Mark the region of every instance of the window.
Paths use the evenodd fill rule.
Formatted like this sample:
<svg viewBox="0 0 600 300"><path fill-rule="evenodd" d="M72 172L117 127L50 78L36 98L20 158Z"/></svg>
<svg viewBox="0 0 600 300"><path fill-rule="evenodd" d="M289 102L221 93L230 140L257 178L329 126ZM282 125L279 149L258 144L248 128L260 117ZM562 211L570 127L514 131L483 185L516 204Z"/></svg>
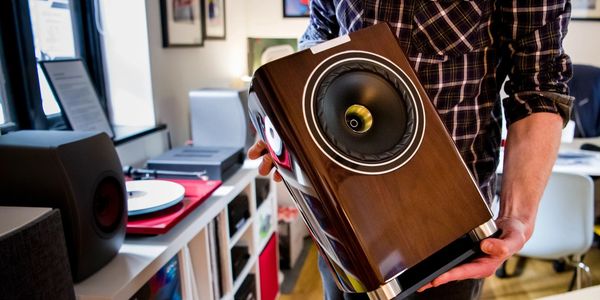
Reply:
<svg viewBox="0 0 600 300"><path fill-rule="evenodd" d="M13 117L10 110L11 106L10 102L8 85L7 70L5 66L3 51L3 45L2 34L0 31L0 135L15 128L13 122Z"/></svg>
<svg viewBox="0 0 600 300"><path fill-rule="evenodd" d="M59 129L66 128L61 111L38 64L39 60L51 60L76 57L84 60L93 83L101 101L101 105L106 112L105 88L100 37L96 29L94 0L1 0L0 5L0 35L2 39L0 46L0 59L4 59L5 86L0 87L4 96L0 96L0 101L3 112L3 120L12 122L13 129Z"/></svg>
<svg viewBox="0 0 600 300"><path fill-rule="evenodd" d="M4 124L10 121L10 119L7 115L7 98L6 87L5 72L4 65L2 61L2 59L0 59L0 125Z"/></svg>
<svg viewBox="0 0 600 300"><path fill-rule="evenodd" d="M29 0L29 6L36 60L38 61L79 57L81 53L79 45L75 43L76 39L76 33L73 20L73 8L70 4L70 0L57 0L53 1L41 0ZM44 75L38 64L37 71L42 99L42 105L44 113L48 116L60 113L60 109Z"/></svg>

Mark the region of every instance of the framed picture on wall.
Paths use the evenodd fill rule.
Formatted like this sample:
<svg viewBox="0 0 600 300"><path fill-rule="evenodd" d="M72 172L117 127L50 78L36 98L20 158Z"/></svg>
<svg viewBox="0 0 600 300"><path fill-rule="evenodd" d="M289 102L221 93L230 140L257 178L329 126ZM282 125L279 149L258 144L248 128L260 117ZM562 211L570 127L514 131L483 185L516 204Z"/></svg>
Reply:
<svg viewBox="0 0 600 300"><path fill-rule="evenodd" d="M226 27L225 4L225 0L204 0L204 4L205 38L208 39L226 39Z"/></svg>
<svg viewBox="0 0 600 300"><path fill-rule="evenodd" d="M600 20L600 0L571 0L572 8L572 19L579 20Z"/></svg>
<svg viewBox="0 0 600 300"><path fill-rule="evenodd" d="M309 17L309 0L283 0L283 13L284 17Z"/></svg>
<svg viewBox="0 0 600 300"><path fill-rule="evenodd" d="M204 0L161 0L161 15L163 39L163 47L168 47L203 46L204 36L204 21L203 4Z"/></svg>

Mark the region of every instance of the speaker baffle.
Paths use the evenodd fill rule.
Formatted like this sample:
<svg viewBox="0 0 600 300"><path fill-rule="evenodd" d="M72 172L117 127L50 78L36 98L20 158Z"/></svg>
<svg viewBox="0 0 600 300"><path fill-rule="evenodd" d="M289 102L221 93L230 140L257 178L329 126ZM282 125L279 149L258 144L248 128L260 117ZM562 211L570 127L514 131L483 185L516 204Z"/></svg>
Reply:
<svg viewBox="0 0 600 300"><path fill-rule="evenodd" d="M307 84L306 93L304 97L304 112L311 135L322 151L331 159L345 168L367 174L380 174L389 172L401 166L409 160L419 147L424 131L424 109L416 88L407 75L397 66L384 58L368 53L346 53L332 57L322 63L313 73Z"/></svg>

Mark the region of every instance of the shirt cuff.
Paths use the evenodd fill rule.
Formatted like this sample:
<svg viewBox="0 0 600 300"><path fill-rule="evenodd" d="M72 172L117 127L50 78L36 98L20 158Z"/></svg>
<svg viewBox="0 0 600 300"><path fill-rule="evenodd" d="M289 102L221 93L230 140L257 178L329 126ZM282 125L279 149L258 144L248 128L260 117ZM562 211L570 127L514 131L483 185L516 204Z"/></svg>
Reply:
<svg viewBox="0 0 600 300"><path fill-rule="evenodd" d="M574 97L554 92L540 91L542 92L532 91L515 93L514 96L505 99L504 108L505 106L505 115L507 122L507 127L513 123L526 117L538 112L547 112L559 114L563 120L563 128L567 124L570 118Z"/></svg>

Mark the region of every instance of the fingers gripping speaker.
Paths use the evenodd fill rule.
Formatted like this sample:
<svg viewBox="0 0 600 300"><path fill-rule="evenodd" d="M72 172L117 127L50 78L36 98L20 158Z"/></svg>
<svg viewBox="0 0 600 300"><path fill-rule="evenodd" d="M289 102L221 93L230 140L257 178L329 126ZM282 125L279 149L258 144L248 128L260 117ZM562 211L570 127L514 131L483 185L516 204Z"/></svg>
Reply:
<svg viewBox="0 0 600 300"><path fill-rule="evenodd" d="M341 166L350 170L366 174L379 174L392 171L400 167L410 159L418 149L424 133L425 121L424 109L415 86L401 69L383 57L362 51L351 51L330 58L319 65L309 79L304 97L304 115L313 140L326 155Z"/></svg>
<svg viewBox="0 0 600 300"><path fill-rule="evenodd" d="M382 23L263 65L254 75L249 95L248 109L255 128L267 145L273 160L340 289L346 292L366 292L371 299L388 299L408 296L419 287L476 253L480 240L492 235L496 230L491 214L464 162L388 26Z"/></svg>

